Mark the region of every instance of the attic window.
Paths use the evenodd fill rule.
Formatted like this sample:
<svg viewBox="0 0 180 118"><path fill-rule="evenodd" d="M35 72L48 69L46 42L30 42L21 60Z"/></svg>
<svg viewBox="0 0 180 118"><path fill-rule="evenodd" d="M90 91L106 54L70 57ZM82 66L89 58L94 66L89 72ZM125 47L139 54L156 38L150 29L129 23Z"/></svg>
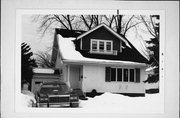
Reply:
<svg viewBox="0 0 180 118"><path fill-rule="evenodd" d="M97 41L92 41L92 51L97 51Z"/></svg>
<svg viewBox="0 0 180 118"><path fill-rule="evenodd" d="M91 47L90 52L93 53L109 54L113 54L113 49L112 46L113 48L112 44L113 45L112 41L108 40L103 40L95 39L91 39Z"/></svg>

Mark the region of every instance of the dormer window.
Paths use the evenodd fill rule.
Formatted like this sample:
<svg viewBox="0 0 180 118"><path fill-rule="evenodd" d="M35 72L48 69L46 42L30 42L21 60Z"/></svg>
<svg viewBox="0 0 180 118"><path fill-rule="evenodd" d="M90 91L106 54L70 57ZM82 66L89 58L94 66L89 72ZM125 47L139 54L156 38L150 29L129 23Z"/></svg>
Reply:
<svg viewBox="0 0 180 118"><path fill-rule="evenodd" d="M92 51L97 51L98 49L97 50L98 44L98 42L94 40L94 41L91 42L92 48L91 46L92 50L91 48Z"/></svg>
<svg viewBox="0 0 180 118"><path fill-rule="evenodd" d="M113 42L110 40L103 40L95 39L91 39L91 46L90 53L94 53L109 54L113 54Z"/></svg>

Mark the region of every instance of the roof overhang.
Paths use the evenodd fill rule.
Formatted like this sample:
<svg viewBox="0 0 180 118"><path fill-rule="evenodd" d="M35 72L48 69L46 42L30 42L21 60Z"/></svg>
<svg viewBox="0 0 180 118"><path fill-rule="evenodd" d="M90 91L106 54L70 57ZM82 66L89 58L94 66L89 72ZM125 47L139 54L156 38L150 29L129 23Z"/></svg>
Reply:
<svg viewBox="0 0 180 118"><path fill-rule="evenodd" d="M98 61L93 61L79 60L62 60L63 62L63 64L67 64L78 65L100 65L115 66L126 66L141 67L146 67L146 64L145 63L141 63L126 61L108 61L104 60L106 61L102 61L96 60Z"/></svg>

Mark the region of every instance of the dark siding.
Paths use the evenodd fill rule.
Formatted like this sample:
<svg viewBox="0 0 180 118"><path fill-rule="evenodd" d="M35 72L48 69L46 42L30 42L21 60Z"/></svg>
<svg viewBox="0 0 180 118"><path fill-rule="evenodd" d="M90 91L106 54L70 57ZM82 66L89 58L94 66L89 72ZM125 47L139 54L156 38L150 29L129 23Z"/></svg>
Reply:
<svg viewBox="0 0 180 118"><path fill-rule="evenodd" d="M113 42L113 50L118 50L119 52L120 46L120 40L118 38L108 31L103 27L102 27L98 29L93 32L91 32L91 33L87 35L82 38L82 49L84 50L88 50L89 52L90 48L90 40L93 39L108 40L114 41Z"/></svg>

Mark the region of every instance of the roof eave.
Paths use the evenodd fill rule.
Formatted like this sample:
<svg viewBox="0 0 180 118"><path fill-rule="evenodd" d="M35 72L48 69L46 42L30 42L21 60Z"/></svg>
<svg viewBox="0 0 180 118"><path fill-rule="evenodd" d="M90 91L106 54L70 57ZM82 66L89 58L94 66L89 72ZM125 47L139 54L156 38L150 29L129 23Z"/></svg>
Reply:
<svg viewBox="0 0 180 118"><path fill-rule="evenodd" d="M69 60L65 59L63 60L62 60L64 64L70 64L81 65L85 64L96 65L107 65L111 66L109 65L114 66L121 66L119 65L123 66L121 65L128 66L133 66L142 67L146 67L146 64L144 63L140 63L134 62L133 64L131 63L115 62L111 62L99 61L93 61L79 60Z"/></svg>

